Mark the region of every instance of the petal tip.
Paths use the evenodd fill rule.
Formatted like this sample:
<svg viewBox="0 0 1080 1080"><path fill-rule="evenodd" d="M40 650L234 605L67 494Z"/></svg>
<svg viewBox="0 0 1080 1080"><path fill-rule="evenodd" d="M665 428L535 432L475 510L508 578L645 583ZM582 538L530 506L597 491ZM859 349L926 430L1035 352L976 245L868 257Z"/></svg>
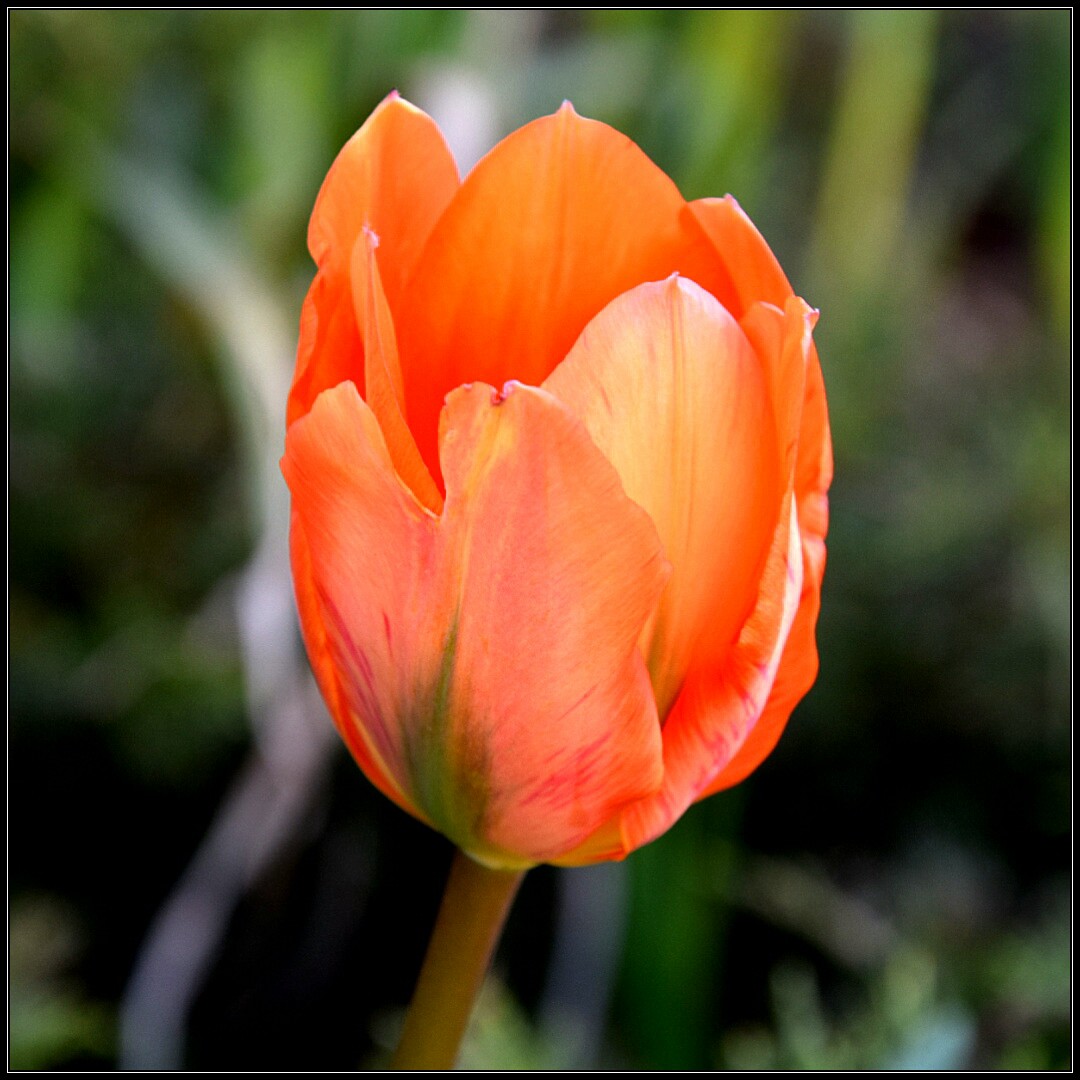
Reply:
<svg viewBox="0 0 1080 1080"><path fill-rule="evenodd" d="M491 400L492 406L500 406L517 390L524 385L517 380L509 380L499 389L492 389Z"/></svg>
<svg viewBox="0 0 1080 1080"><path fill-rule="evenodd" d="M402 110L406 112L422 116L426 115L423 110L401 95L396 88L390 91L373 111L371 116L392 110Z"/></svg>

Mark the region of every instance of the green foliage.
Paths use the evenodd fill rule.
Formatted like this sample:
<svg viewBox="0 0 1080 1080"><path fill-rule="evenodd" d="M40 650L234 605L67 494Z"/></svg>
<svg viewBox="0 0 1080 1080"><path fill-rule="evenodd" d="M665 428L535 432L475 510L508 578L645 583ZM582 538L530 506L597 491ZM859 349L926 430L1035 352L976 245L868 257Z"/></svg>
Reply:
<svg viewBox="0 0 1080 1080"><path fill-rule="evenodd" d="M70 977L70 970L80 951L80 926L67 905L48 895L25 896L11 911L9 929L10 965L9 1039L10 1067L16 1070L43 1070L65 1061L80 1060L104 1063L114 1054L114 1022L109 1007L86 999Z"/></svg>

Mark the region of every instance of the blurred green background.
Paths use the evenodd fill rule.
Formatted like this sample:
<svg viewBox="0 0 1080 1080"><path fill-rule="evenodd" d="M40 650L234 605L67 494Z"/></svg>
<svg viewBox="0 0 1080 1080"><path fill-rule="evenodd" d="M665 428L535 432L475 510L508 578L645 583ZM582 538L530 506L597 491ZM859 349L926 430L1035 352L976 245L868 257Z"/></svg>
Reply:
<svg viewBox="0 0 1080 1080"><path fill-rule="evenodd" d="M378 797L333 739L298 646L284 554L287 499L277 468L300 303L313 273L303 236L317 187L340 146L392 87L438 118L465 168L509 130L569 100L632 136L690 198L733 192L767 237L800 293L823 311L818 331L837 452L821 631L822 674L773 755L746 784L697 806L666 836L621 864L565 873L542 867L527 877L462 1062L477 1067L1062 1069L1070 1066L1069 401L1071 304L1071 11L833 12L514 11L148 12L10 11L10 1066L338 1069L380 1065L402 1017L449 862L448 845Z"/></svg>

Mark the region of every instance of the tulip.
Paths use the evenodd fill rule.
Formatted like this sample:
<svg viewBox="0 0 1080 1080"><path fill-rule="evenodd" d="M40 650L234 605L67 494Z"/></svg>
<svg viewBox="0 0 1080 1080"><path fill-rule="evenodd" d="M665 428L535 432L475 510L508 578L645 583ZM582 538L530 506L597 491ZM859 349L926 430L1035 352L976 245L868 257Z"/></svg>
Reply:
<svg viewBox="0 0 1080 1080"><path fill-rule="evenodd" d="M433 120L394 94L384 101L340 153L317 196L308 241L319 270L304 304L282 469L292 494L291 555L302 632L317 680L337 728L362 770L383 793L487 867L514 871L542 862L578 864L617 859L663 833L697 800L740 781L768 755L818 670L814 635L824 563L831 448L822 374L811 336L817 313L796 295L766 243L732 197L688 201L631 140L565 106L509 135L463 181Z"/></svg>

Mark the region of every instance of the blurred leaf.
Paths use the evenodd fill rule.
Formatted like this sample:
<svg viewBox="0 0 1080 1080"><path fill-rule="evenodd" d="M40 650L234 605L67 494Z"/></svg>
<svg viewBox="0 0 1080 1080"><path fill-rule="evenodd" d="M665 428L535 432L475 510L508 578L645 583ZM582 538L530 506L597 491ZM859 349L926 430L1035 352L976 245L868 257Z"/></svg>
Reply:
<svg viewBox="0 0 1080 1080"><path fill-rule="evenodd" d="M67 1066L71 1061L102 1061L112 1054L114 1043L114 1020L109 1008L84 999L68 980L68 972L78 958L82 933L69 907L50 895L20 896L12 903L9 930L10 962L9 1038L9 1067L16 1070L40 1070Z"/></svg>
<svg viewBox="0 0 1080 1080"><path fill-rule="evenodd" d="M646 1068L705 1068L710 1058L710 1034L720 1023L716 975L722 953L724 917L714 898L717 881L736 871L737 848L714 841L718 835L727 839L734 830L742 800L735 791L721 795L708 806L695 807L664 836L634 853L629 862L631 882L631 914L621 979L622 999L627 1018L626 1037Z"/></svg>
<svg viewBox="0 0 1080 1080"><path fill-rule="evenodd" d="M545 1045L541 1040L509 991L496 976L489 976L486 980L475 1009L466 1038L462 1046L457 1068L467 1071L498 1070L519 1070L542 1071L572 1067L573 1063L560 1060L558 1047Z"/></svg>
<svg viewBox="0 0 1080 1080"><path fill-rule="evenodd" d="M968 1064L975 1040L975 1026L971 1017L965 1010L952 1006L944 1006L930 1014L908 1033L901 1048L886 1058L880 1067L889 1071L954 1071L964 1069Z"/></svg>
<svg viewBox="0 0 1080 1080"><path fill-rule="evenodd" d="M938 17L932 11L859 11L850 20L849 58L828 149L817 217L816 257L820 276L827 274L854 301L888 282L900 237L918 143L928 101Z"/></svg>
<svg viewBox="0 0 1080 1080"><path fill-rule="evenodd" d="M796 30L797 14L773 10L716 10L691 12L682 28L681 71L688 84L683 99L693 102L693 108L684 108L687 155L681 170L683 194L689 199L733 193L743 204L751 206L759 190L761 170L765 167L782 104L784 75L790 61L790 37Z"/></svg>
<svg viewBox="0 0 1080 1080"><path fill-rule="evenodd" d="M9 1017L9 1063L12 1070L42 1070L67 1066L71 1060L107 1060L113 1053L115 1020L104 1006L87 1003L73 996L62 993L40 998L22 995L13 989Z"/></svg>
<svg viewBox="0 0 1080 1080"><path fill-rule="evenodd" d="M64 322L78 299L93 230L83 202L68 185L53 179L41 183L19 207L19 213L12 222L11 251L12 278L10 300L13 316L20 331L25 331L28 322L40 332L47 331ZM33 370L32 375L41 375L40 370Z"/></svg>
<svg viewBox="0 0 1080 1080"><path fill-rule="evenodd" d="M1055 330L1061 342L1067 339L1070 322L1070 304L1072 293L1071 226L1072 184L1072 163L1070 141L1067 136L1070 129L1070 105L1063 96L1060 103L1048 156L1045 187L1040 216L1039 252L1043 275L1049 294L1049 309L1053 317Z"/></svg>
<svg viewBox="0 0 1080 1080"><path fill-rule="evenodd" d="M304 231L313 191L317 190L333 152L332 87L327 55L332 33L328 24L310 19L295 24L275 25L273 31L255 38L241 56L241 68L234 83L237 98L235 150L228 160L237 176L246 205L242 207L249 234L273 266L279 262L281 253L292 253Z"/></svg>
<svg viewBox="0 0 1080 1080"><path fill-rule="evenodd" d="M809 278L811 294L825 312L817 341L825 361L834 436L841 456L870 452L884 428L884 411L895 396L900 367L897 331L907 327L907 346L914 338L907 292L909 268L904 265L906 220L919 139L928 105L938 18L934 11L880 10L855 12L848 21L848 54L827 148L815 217Z"/></svg>

